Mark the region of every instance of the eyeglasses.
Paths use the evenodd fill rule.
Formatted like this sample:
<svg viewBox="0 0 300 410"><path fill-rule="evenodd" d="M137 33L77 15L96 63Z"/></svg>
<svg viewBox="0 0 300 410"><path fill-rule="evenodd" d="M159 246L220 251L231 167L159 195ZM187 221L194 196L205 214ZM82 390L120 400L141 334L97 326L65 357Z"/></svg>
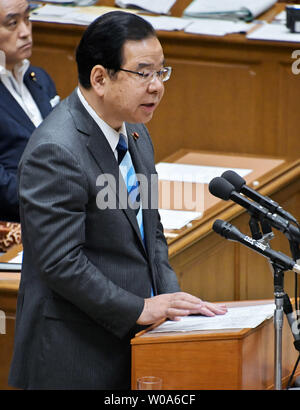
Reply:
<svg viewBox="0 0 300 410"><path fill-rule="evenodd" d="M171 67L165 67L158 71L149 71L139 72L120 68L119 70L122 71L130 73L135 74L142 80L146 83L150 83L154 81L155 78L157 78L161 81L164 82L168 81L171 75L172 69Z"/></svg>

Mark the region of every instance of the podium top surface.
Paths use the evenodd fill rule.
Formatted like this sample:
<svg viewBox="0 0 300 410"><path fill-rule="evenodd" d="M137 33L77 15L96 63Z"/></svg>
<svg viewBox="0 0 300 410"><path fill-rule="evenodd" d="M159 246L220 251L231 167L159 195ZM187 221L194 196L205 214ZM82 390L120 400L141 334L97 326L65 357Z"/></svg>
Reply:
<svg viewBox="0 0 300 410"><path fill-rule="evenodd" d="M226 329L210 330L205 330L182 332L169 332L159 333L148 333L163 322L161 321L138 333L131 341L131 345L134 345L162 343L179 342L190 342L198 340L199 341L209 340L242 339L246 337L250 334L259 330L268 322L272 322L272 318L266 320L255 328ZM224 302L229 307L240 307L274 303L270 298L265 300L256 300L236 301Z"/></svg>

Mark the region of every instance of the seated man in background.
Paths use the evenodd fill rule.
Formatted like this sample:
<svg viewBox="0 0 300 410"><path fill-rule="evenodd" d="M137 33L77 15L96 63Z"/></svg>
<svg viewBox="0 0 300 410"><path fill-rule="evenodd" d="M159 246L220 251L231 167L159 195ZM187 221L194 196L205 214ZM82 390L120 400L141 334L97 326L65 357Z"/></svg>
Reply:
<svg viewBox="0 0 300 410"><path fill-rule="evenodd" d="M59 102L54 83L49 76L43 69L31 66L29 61L32 51L32 29L29 17L29 5L27 0L0 0L0 220L19 222L19 209L16 182L16 176L18 164L29 138L34 130L48 114L55 104Z"/></svg>

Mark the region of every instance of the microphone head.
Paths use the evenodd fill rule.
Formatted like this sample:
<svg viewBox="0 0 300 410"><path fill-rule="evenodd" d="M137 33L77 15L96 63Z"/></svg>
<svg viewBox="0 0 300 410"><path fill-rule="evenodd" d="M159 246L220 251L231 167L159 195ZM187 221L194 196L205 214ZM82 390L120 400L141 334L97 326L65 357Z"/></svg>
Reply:
<svg viewBox="0 0 300 410"><path fill-rule="evenodd" d="M217 233L229 240L238 241L242 239L243 238L243 234L234 226L229 223L229 222L218 219L213 223L212 229Z"/></svg>
<svg viewBox="0 0 300 410"><path fill-rule="evenodd" d="M213 195L221 199L225 200L229 200L231 195L234 190L235 192L235 187L229 182L225 179L221 177L215 177L210 181L209 186L209 192Z"/></svg>
<svg viewBox="0 0 300 410"><path fill-rule="evenodd" d="M237 192L240 192L243 186L246 185L246 181L239 175L235 172L231 170L226 170L221 176L229 182L234 186Z"/></svg>
<svg viewBox="0 0 300 410"><path fill-rule="evenodd" d="M223 229L226 223L222 220L218 219L214 221L212 228L215 232L221 235L222 235Z"/></svg>

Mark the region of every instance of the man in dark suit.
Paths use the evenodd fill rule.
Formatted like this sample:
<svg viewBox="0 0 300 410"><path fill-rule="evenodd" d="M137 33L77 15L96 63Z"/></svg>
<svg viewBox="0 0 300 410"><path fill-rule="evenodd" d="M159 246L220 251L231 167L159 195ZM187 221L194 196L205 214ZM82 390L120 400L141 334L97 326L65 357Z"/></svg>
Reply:
<svg viewBox="0 0 300 410"><path fill-rule="evenodd" d="M29 65L29 60L32 50L32 38L31 23L29 19L29 6L27 0L0 0L0 220L19 221L19 207L17 194L16 177L18 164L30 136L34 130L50 112L55 104L59 101L53 81L43 69Z"/></svg>
<svg viewBox="0 0 300 410"><path fill-rule="evenodd" d="M165 82L170 75L170 68L164 68L163 51L152 26L139 16L123 12L110 12L95 20L85 32L77 49L77 60L79 75L79 87L53 111L33 134L22 157L19 169L20 208L24 254L20 288L18 298L14 354L9 381L12 385L23 388L80 389L130 389L130 340L139 329L166 317L176 320L191 313L210 315L225 313L226 308L209 303L180 290L176 277L168 262L168 251L157 208L153 206L157 192L150 182L156 174L151 140L144 123L150 120L163 95ZM140 186L135 182L139 174L141 182ZM123 176L124 169L128 171L127 178Z"/></svg>

